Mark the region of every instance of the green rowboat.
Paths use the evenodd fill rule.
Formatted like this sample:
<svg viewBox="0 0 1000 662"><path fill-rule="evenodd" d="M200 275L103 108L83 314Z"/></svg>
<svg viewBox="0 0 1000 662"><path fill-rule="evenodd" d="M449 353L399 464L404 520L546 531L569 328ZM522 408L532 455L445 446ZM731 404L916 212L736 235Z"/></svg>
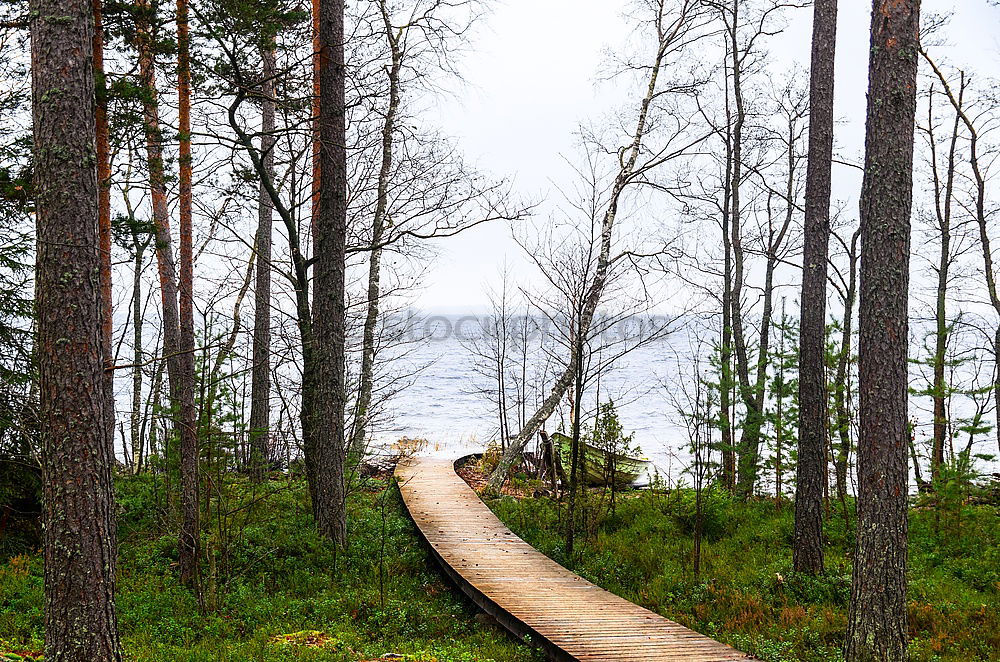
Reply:
<svg viewBox="0 0 1000 662"><path fill-rule="evenodd" d="M584 477L587 484L608 486L613 482L618 487L636 482L646 471L650 462L644 458L637 458L609 452L587 443L581 441L584 454ZM570 472L572 440L570 436L556 432L551 435L551 440L557 450L563 473L568 477Z"/></svg>

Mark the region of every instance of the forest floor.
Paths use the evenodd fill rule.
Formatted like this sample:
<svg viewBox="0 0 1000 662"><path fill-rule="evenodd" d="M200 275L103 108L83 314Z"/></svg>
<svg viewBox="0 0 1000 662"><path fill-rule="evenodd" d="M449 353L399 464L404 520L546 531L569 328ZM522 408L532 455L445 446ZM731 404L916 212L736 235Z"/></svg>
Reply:
<svg viewBox="0 0 1000 662"><path fill-rule="evenodd" d="M204 516L203 599L177 583L176 536L170 523L162 478L148 475L117 480L120 546L118 616L126 660L137 662L349 661L391 659L427 662L524 662L541 660L540 655L510 638L446 585L404 511L396 488L384 477L370 481L349 499L350 547L338 553L313 532L305 481L272 480L257 488L239 478L211 486L211 516ZM36 551L0 559L0 659L19 659L2 653L16 653L35 660L43 648L42 558Z"/></svg>
<svg viewBox="0 0 1000 662"><path fill-rule="evenodd" d="M854 548L853 521L846 525L840 508L832 503L826 523L826 574L819 577L796 574L792 568L794 505L770 499L741 504L721 490L704 493L704 532L700 575L693 570L694 491L683 489L651 489L617 494L613 508L608 492L590 490L584 499L585 518L572 559L565 554L565 512L563 506L549 496L535 497L538 482L521 479L509 495L487 501L494 511L516 534L558 562L604 588L693 629L770 662L840 660L846 628L851 576L850 554ZM1000 660L1000 506L970 504L967 496L931 507L921 501L910 514L909 623L912 662ZM475 467L466 467L464 474L476 474ZM853 520L853 502L846 508Z"/></svg>

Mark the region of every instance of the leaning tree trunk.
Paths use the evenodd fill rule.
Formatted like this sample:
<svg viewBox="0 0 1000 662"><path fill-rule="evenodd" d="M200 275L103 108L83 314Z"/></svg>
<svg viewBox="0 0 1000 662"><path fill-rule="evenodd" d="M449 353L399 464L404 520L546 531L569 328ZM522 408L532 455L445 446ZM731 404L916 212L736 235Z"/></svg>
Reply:
<svg viewBox="0 0 1000 662"><path fill-rule="evenodd" d="M258 196L258 225L255 242L256 268L254 295L254 326L252 346L253 361L251 380L250 444L250 474L254 481L261 481L264 476L270 421L271 266L272 246L272 219L274 207L266 187L261 183ZM261 91L261 134L260 145L261 159L271 181L274 177L275 117L275 83L276 69L273 45L262 50L264 80Z"/></svg>
<svg viewBox="0 0 1000 662"><path fill-rule="evenodd" d="M907 660L906 578L907 574L907 440L907 366L910 223L920 1L916 0L874 0L872 19L865 169L860 205L862 233L859 364L861 433L858 452L858 526L845 656L849 662Z"/></svg>
<svg viewBox="0 0 1000 662"><path fill-rule="evenodd" d="M112 467L114 462L107 413L100 240L95 134L94 15L90 0L32 0L31 5L31 50L37 243L36 297L38 320L39 392L43 443L45 659L55 662L121 661L115 606L117 549Z"/></svg>
<svg viewBox="0 0 1000 662"><path fill-rule="evenodd" d="M179 543L180 580L188 586L196 583L199 549L199 452L197 430L197 417L194 395L195 369L195 348L193 302L193 266L192 193L193 173L190 114L191 104L190 46L187 0L177 0L176 11L178 57L179 147L179 251L180 255L179 288L179 347L180 384L178 391L180 403L180 463L182 520Z"/></svg>
<svg viewBox="0 0 1000 662"><path fill-rule="evenodd" d="M347 184L344 37L344 0L320 0L319 32L320 46L320 167L324 181L319 194L319 213L316 225L314 312L313 332L316 367L313 413L314 417L315 487L317 526L320 534L340 545L346 544L345 461L345 346L346 324L345 292L347 209Z"/></svg>
<svg viewBox="0 0 1000 662"><path fill-rule="evenodd" d="M177 302L178 290L172 237L170 228L162 147L163 138L160 123L158 97L153 50L155 40L148 19L144 16L136 21L137 43L139 58L140 79L144 88L143 101L143 115L153 224L155 229L154 240L160 287L163 336L163 353L167 368L171 404L175 410L179 410L179 388L182 371L179 360L179 326ZM151 11L148 0L141 0L139 8L142 13Z"/></svg>
<svg viewBox="0 0 1000 662"><path fill-rule="evenodd" d="M826 467L826 445L828 422L826 380L824 376L827 279L827 268L829 247L834 119L834 85L838 0L816 0L814 4L810 89L809 148L806 181L802 288L800 308L799 407L800 415L795 505L795 534L793 550L794 567L798 572L819 573L824 569L823 546L823 486Z"/></svg>
<svg viewBox="0 0 1000 662"><path fill-rule="evenodd" d="M640 106L640 110L631 144L628 148L628 157L624 161L612 187L608 207L602 219L601 227L600 248L594 271L594 276L586 291L578 327L575 331L585 338L590 332L591 324L604 292L611 260L611 245L620 197L630 182L640 154L647 127L648 114L656 94L657 78L671 38L666 36L658 48L649 76L646 92ZM520 456L527 444L550 416L573 382L580 357L574 346L570 351L569 359L549 394L510 444L489 479L486 489L497 493L506 481L508 472Z"/></svg>

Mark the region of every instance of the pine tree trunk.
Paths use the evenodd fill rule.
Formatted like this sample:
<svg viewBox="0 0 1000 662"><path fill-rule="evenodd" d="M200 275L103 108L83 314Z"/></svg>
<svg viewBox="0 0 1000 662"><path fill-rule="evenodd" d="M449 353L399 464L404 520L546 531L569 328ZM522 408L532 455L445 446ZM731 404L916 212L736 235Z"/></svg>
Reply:
<svg viewBox="0 0 1000 662"><path fill-rule="evenodd" d="M113 455L107 413L102 264L95 134L94 8L90 0L32 0L31 5L31 50L37 243L36 297L38 321L39 392L43 443L45 659L54 662L121 661L115 606L117 541L112 475Z"/></svg>
<svg viewBox="0 0 1000 662"><path fill-rule="evenodd" d="M256 266L254 301L253 363L251 381L250 446L250 471L252 479L259 482L264 478L264 465L267 459L267 445L270 426L270 387L271 299L272 220L274 206L265 186L261 183L258 199L258 225L255 242ZM262 51L264 81L261 90L262 97L260 150L264 166L272 182L274 177L275 120L274 79L276 75L275 54L272 46Z"/></svg>
<svg viewBox="0 0 1000 662"><path fill-rule="evenodd" d="M179 543L180 580L187 585L193 585L197 579L197 566L199 551L199 450L194 390L195 386L195 348L193 302L193 266L192 193L193 173L190 113L191 105L190 46L187 0L177 0L176 9L178 59L179 145L179 250L180 255L179 286L179 348L180 383L178 391L180 402L180 462L182 522Z"/></svg>
<svg viewBox="0 0 1000 662"><path fill-rule="evenodd" d="M314 346L316 367L313 411L314 419L315 479L315 510L319 532L339 545L346 544L345 479L345 346L346 324L345 291L347 212L346 116L345 97L344 26L344 0L320 0L320 167L324 181L319 194L319 214L316 226L316 242L314 286Z"/></svg>
<svg viewBox="0 0 1000 662"><path fill-rule="evenodd" d="M107 93L104 68L104 38L102 0L92 0L94 23L93 53L96 93L96 112L95 116L97 171L99 191L98 204L99 234L101 257L101 283L102 319L104 342L106 416L108 420L109 443L113 454L115 420L113 335L112 274L112 237L111 224L109 132L107 110Z"/></svg>
<svg viewBox="0 0 1000 662"><path fill-rule="evenodd" d="M312 0L311 4L313 56L312 61L313 74L312 119L312 170L311 193L311 226L314 255L317 243L317 222L318 224L321 184L321 151L320 118L321 96L320 90L321 50L320 25L321 0Z"/></svg>
<svg viewBox="0 0 1000 662"><path fill-rule="evenodd" d="M810 89L809 151L806 181L802 288L800 310L799 408L800 418L796 476L794 566L798 572L819 573L824 570L822 493L826 461L825 452L828 424L825 366L825 340L828 252L829 248L834 118L834 85L838 0L817 0L814 4Z"/></svg>
<svg viewBox="0 0 1000 662"><path fill-rule="evenodd" d="M906 598L907 556L907 385L908 304L910 223L920 1L916 0L874 0L872 19L865 169L860 205L862 233L859 364L861 433L858 451L858 528L845 656L849 662L898 661L908 660Z"/></svg>

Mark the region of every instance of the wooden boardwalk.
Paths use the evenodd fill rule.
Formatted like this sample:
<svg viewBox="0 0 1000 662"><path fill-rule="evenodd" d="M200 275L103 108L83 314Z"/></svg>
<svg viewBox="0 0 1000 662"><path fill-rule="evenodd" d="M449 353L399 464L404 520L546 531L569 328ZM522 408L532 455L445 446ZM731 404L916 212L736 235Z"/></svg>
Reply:
<svg viewBox="0 0 1000 662"><path fill-rule="evenodd" d="M590 661L665 661L718 662L753 659L746 655L599 588L546 557L511 532L455 472L453 460L414 458L400 463L396 470L404 503L446 573L478 605L519 638L528 639L545 650L551 659Z"/></svg>

